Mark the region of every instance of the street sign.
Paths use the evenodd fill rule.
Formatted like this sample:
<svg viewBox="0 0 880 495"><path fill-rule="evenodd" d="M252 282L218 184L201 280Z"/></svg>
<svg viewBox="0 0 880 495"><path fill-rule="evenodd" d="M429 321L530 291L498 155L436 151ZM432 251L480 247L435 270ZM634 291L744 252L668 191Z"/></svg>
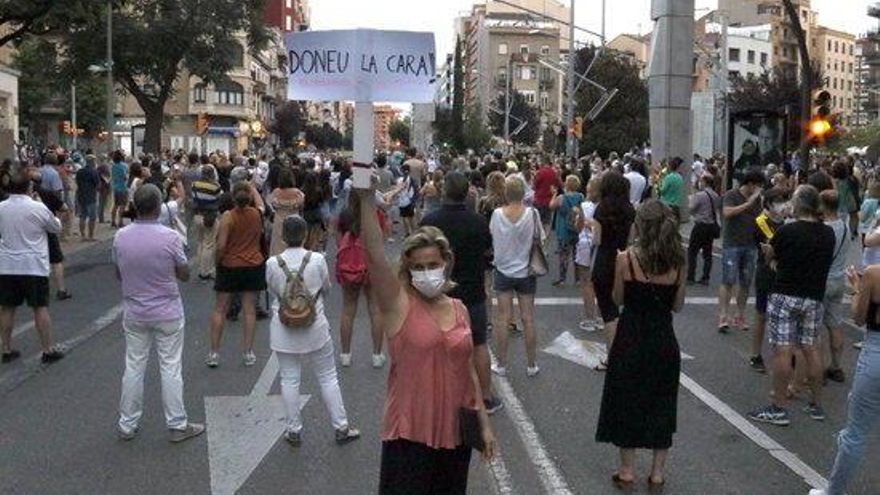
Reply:
<svg viewBox="0 0 880 495"><path fill-rule="evenodd" d="M434 34L425 32L387 31L367 29L295 32L286 35L288 58L288 100L333 101L431 103L434 97L435 63L435 49Z"/></svg>

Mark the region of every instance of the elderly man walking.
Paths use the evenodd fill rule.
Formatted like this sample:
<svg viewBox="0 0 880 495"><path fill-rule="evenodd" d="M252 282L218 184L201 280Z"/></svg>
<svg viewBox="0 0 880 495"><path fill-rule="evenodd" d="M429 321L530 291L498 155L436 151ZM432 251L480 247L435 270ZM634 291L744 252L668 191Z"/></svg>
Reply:
<svg viewBox="0 0 880 495"><path fill-rule="evenodd" d="M137 219L134 223L118 231L113 243L113 255L122 289L124 310L123 325L126 342L126 364L122 382L118 434L121 440L131 440L137 435L142 412L144 374L152 346L155 341L159 361L165 417L171 442L179 442L202 434L205 430L204 425L188 422L183 400L183 383L181 367L185 322L184 311L177 281L188 281L189 271L182 242L176 232L158 223L162 202L161 192L152 184L140 186L133 196Z"/></svg>
<svg viewBox="0 0 880 495"><path fill-rule="evenodd" d="M50 363L63 358L63 352L53 346L50 315L48 310L50 265L48 235L60 233L61 223L45 205L30 198L31 179L27 172L22 168L11 174L7 188L10 197L0 204L0 339L2 343L2 363L8 363L20 357L21 353L12 347L12 332L16 308L25 302L33 309L35 327L39 335L43 363Z"/></svg>

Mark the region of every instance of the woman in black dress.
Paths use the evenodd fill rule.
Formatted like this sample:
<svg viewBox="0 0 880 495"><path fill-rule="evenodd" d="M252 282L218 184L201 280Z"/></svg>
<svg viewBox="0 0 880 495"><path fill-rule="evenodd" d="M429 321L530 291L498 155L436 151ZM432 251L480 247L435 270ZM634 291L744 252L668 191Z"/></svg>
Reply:
<svg viewBox="0 0 880 495"><path fill-rule="evenodd" d="M631 228L635 215L635 211L629 200L629 181L616 171L608 171L601 176L600 191L600 200L594 215L599 227L594 234L594 244L598 244L593 269L592 280L595 290L598 308L604 324L604 331L609 347L614 340L620 306L613 301L612 292L615 281L615 264L618 251L625 249L629 243ZM604 371L607 365L603 362L596 370Z"/></svg>
<svg viewBox="0 0 880 495"><path fill-rule="evenodd" d="M609 442L620 448L620 465L612 480L620 487L625 489L635 481L634 465L636 448L653 449L653 462L648 484L651 489L661 488L665 481L663 471L668 451L672 444L672 436L676 429L677 402L680 368L680 351L673 329L672 312L681 311L685 295L682 272L685 268L685 257L677 224L671 210L659 201L651 199L641 205L636 215L635 232L637 239L632 247L617 256L613 297L616 304L623 306L616 337L611 345L596 438L597 442Z"/></svg>

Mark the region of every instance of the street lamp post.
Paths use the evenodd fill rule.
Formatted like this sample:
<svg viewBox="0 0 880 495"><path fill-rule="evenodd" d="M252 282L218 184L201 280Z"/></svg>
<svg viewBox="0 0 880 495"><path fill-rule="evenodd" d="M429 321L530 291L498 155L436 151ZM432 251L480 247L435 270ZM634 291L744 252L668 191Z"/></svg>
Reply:
<svg viewBox="0 0 880 495"><path fill-rule="evenodd" d="M108 155L114 150L114 132L115 127L114 116L114 94L113 71L112 38L112 19L113 9L112 0L108 0L107 5L107 32L106 55L106 73L107 95L106 118L106 131L108 134Z"/></svg>
<svg viewBox="0 0 880 495"><path fill-rule="evenodd" d="M505 90L504 135L505 145L509 147L510 133L510 112L512 108L511 93L511 80L513 76L512 71L512 60L510 54L508 57L507 69L507 73L505 81Z"/></svg>
<svg viewBox="0 0 880 495"><path fill-rule="evenodd" d="M566 117L567 139L566 150L568 158L576 158L575 153L574 136L572 131L574 119L575 101L575 62L576 58L575 35L575 0L571 0L570 10L569 33L569 57L567 75L567 104Z"/></svg>
<svg viewBox="0 0 880 495"><path fill-rule="evenodd" d="M78 135L77 130L78 126L77 121L76 98L76 85L75 83L71 85L71 126L73 131L72 142L72 149L74 152L77 148Z"/></svg>

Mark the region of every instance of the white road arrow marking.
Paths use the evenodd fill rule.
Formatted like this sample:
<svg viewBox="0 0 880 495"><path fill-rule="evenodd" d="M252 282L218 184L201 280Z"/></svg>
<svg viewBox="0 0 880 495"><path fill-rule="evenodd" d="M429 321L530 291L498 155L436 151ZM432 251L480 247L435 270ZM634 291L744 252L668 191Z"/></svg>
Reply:
<svg viewBox="0 0 880 495"><path fill-rule="evenodd" d="M258 380L248 396L229 396L205 397L208 448L212 495L233 495L246 481L285 430L285 415L283 403L279 395L269 396L268 394L279 368L274 352L268 360ZM300 408L304 407L310 396L300 395Z"/></svg>
<svg viewBox="0 0 880 495"><path fill-rule="evenodd" d="M564 331L549 345L542 351L557 356L593 370L598 364L606 358L607 354L606 345L603 343L577 339L569 331ZM694 357L682 352L680 357L684 360L693 360Z"/></svg>

